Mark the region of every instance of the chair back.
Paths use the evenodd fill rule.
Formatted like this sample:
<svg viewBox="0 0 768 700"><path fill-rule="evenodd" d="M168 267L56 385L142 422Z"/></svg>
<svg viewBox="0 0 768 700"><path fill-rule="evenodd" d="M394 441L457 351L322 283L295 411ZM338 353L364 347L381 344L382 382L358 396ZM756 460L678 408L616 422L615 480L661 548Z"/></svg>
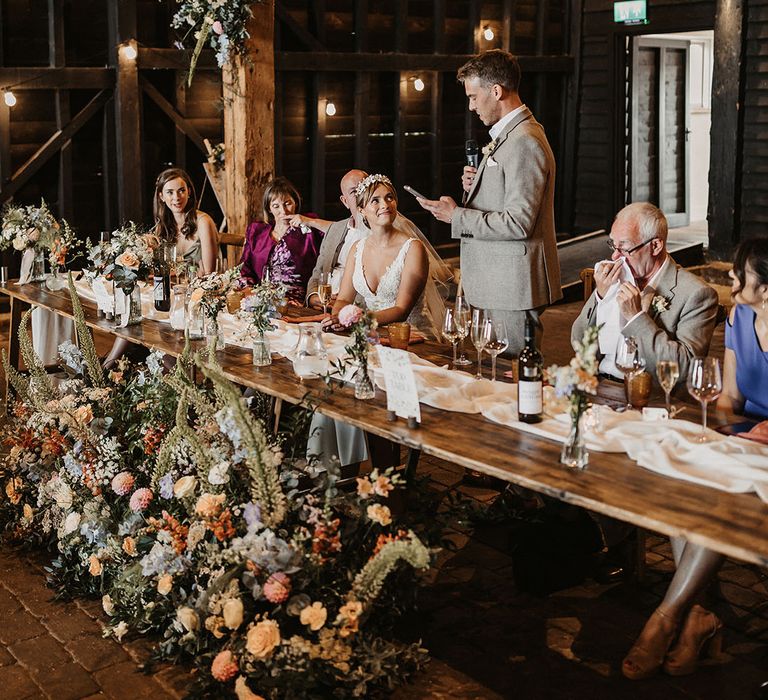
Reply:
<svg viewBox="0 0 768 700"><path fill-rule="evenodd" d="M579 275L583 285L583 298L585 302L591 295L594 289L594 268L585 268L581 270L580 275Z"/></svg>

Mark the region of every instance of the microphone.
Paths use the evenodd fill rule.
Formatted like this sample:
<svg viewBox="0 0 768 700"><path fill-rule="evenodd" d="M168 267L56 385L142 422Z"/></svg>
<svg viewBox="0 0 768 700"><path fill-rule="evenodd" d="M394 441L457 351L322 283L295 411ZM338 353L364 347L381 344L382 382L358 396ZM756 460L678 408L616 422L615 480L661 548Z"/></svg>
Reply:
<svg viewBox="0 0 768 700"><path fill-rule="evenodd" d="M477 168L480 160L479 155L479 148L477 143L474 139L470 139L465 142L465 149L466 165Z"/></svg>

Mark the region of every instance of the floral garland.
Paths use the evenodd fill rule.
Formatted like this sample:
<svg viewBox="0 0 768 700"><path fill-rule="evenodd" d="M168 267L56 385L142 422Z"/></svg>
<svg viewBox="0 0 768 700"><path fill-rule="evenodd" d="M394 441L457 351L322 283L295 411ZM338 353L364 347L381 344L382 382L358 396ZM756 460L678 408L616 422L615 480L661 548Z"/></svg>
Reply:
<svg viewBox="0 0 768 700"><path fill-rule="evenodd" d="M198 669L195 694L218 697L234 693L241 698L366 697L400 682L426 662L426 652L418 644L404 645L392 640L393 613L414 586L414 570L429 566L430 552L411 529L399 525L388 504L392 491L402 485L399 475L390 470L359 477L355 493L342 493L336 486L338 473L287 458L290 437L276 438L216 365L197 362L212 386L194 386L186 372L191 360L188 348L171 375L163 376L161 359L153 352L143 366L123 361L105 377L85 342L81 349L68 343L60 347L61 364L68 377L57 386L37 382L33 356L31 379L9 372L18 394L1 435L10 452L0 464L0 523L7 538L29 544L33 539L59 552L50 569L52 582L66 596L100 594L113 636L154 633L159 640L158 654L166 659L189 658ZM90 335L80 314L75 314L80 340ZM34 354L26 341L22 352Z"/></svg>
<svg viewBox="0 0 768 700"><path fill-rule="evenodd" d="M186 32L177 46L182 49L189 36L195 40L187 84L191 84L195 68L201 52L207 42L215 51L218 66L222 67L232 60L233 55L243 55L245 43L249 36L245 26L253 15L250 6L252 0L179 0L179 6L172 20L172 27L176 29L186 28Z"/></svg>

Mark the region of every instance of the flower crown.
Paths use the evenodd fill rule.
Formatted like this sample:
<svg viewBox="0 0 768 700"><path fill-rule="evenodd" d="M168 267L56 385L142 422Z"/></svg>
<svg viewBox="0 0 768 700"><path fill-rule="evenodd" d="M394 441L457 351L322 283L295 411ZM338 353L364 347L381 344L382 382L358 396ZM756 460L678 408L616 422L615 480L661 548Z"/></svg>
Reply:
<svg viewBox="0 0 768 700"><path fill-rule="evenodd" d="M356 197L358 197L371 185L380 183L393 187L391 180L386 176L382 174L371 174L362 180L356 187L355 192Z"/></svg>

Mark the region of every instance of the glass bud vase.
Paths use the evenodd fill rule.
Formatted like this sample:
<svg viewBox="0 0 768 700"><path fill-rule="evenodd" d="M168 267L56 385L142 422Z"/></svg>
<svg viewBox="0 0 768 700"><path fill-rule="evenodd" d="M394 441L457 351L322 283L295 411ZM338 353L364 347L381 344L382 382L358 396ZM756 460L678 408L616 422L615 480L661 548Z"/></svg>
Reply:
<svg viewBox="0 0 768 700"><path fill-rule="evenodd" d="M125 293L123 289L116 285L114 287L115 324L118 327L124 327L137 324L141 322L143 317L142 315L141 292L138 284L135 284L130 294Z"/></svg>
<svg viewBox="0 0 768 700"><path fill-rule="evenodd" d="M208 347L216 351L225 349L225 342L218 322L218 318L210 318L206 316L205 321L205 334L207 339Z"/></svg>
<svg viewBox="0 0 768 700"><path fill-rule="evenodd" d="M562 448L560 461L568 467L578 469L583 469L587 466L589 459L589 453L586 447L584 439L583 412L579 412L571 415L571 425L570 432Z"/></svg>
<svg viewBox="0 0 768 700"><path fill-rule="evenodd" d="M46 251L41 249L36 249L32 265L31 280L33 282L42 282L46 281L46 273L45 269L46 257Z"/></svg>
<svg viewBox="0 0 768 700"><path fill-rule="evenodd" d="M46 276L45 285L50 291L58 291L67 287L68 285L67 273L59 268L59 266L53 266L50 274Z"/></svg>
<svg viewBox="0 0 768 700"><path fill-rule="evenodd" d="M252 356L253 365L259 367L271 365L272 361L269 340L264 333L261 333L253 339Z"/></svg>
<svg viewBox="0 0 768 700"><path fill-rule="evenodd" d="M368 366L368 359L367 356L359 362L359 366L355 375L355 390L354 394L356 399L366 400L374 398L375 394L375 389Z"/></svg>

